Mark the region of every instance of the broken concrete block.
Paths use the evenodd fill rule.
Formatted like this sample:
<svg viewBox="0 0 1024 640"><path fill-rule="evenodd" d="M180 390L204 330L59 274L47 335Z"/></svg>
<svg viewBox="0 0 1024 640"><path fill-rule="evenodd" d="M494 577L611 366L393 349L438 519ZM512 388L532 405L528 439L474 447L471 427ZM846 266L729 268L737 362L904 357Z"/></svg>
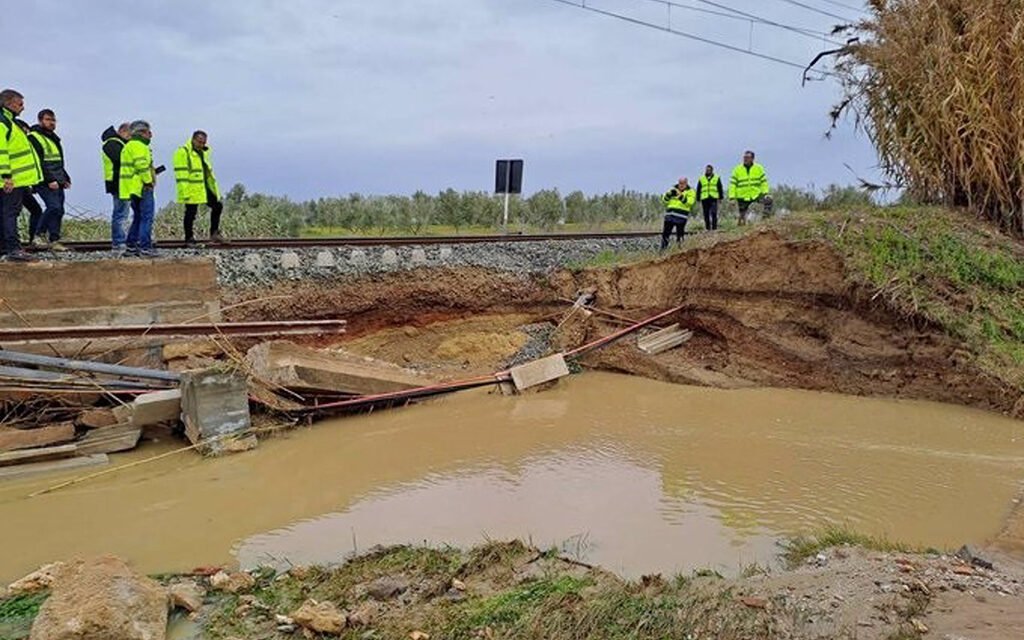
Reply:
<svg viewBox="0 0 1024 640"><path fill-rule="evenodd" d="M76 442L79 455L86 455L100 453L112 453L134 449L138 444L142 431L141 427L129 424L104 428L91 431L82 438Z"/></svg>
<svg viewBox="0 0 1024 640"><path fill-rule="evenodd" d="M261 343L250 349L247 355L247 362L256 376L264 381L303 392L329 392L362 395L392 392L424 386L430 381L393 365L346 353L317 351L284 340Z"/></svg>
<svg viewBox="0 0 1024 640"><path fill-rule="evenodd" d="M106 408L93 408L82 412L75 421L78 425L87 429L98 429L115 425L119 422L112 409Z"/></svg>
<svg viewBox="0 0 1024 640"><path fill-rule="evenodd" d="M510 373L517 390L519 391L570 375L569 369L562 353L550 356L512 368Z"/></svg>
<svg viewBox="0 0 1024 640"><path fill-rule="evenodd" d="M181 409L186 435L193 444L202 444L201 451L207 455L220 455L230 451L225 447L231 436L245 434L251 429L247 383L244 378L234 373L212 369L181 373Z"/></svg>
<svg viewBox="0 0 1024 640"><path fill-rule="evenodd" d="M180 420L181 410L182 393L180 389L170 389L161 391L148 393L138 396L130 406L130 415L123 421L138 427L170 421ZM124 409L115 411L115 416L121 418L124 413Z"/></svg>

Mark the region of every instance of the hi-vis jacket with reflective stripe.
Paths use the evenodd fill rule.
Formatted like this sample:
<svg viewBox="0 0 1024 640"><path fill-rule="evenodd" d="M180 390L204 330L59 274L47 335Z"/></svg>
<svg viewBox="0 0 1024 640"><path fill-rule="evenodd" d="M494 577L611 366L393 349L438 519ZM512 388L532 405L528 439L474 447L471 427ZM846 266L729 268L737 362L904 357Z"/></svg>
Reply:
<svg viewBox="0 0 1024 640"><path fill-rule="evenodd" d="M119 199L127 200L134 196L141 197L144 185L152 185L154 181L152 154L148 141L141 137L134 137L124 145L121 154L119 193Z"/></svg>
<svg viewBox="0 0 1024 640"><path fill-rule="evenodd" d="M688 216L696 202L696 193L693 188L688 188L680 192L677 187L673 187L663 195L662 200L666 208L666 213L673 215Z"/></svg>
<svg viewBox="0 0 1024 640"><path fill-rule="evenodd" d="M173 160L177 191L177 202L185 204L204 204L208 201L207 190L214 195L216 199L220 200L220 192L212 166L211 151L208 146L203 152L196 151L190 140L175 151Z"/></svg>
<svg viewBox="0 0 1024 640"><path fill-rule="evenodd" d="M721 188L721 179L717 174L709 178L705 175L700 176L697 192L698 198L702 201L712 199L721 199L722 195Z"/></svg>
<svg viewBox="0 0 1024 640"><path fill-rule="evenodd" d="M65 168L62 145L60 138L56 133L44 129L39 125L34 125L29 135L30 141L34 146L39 157L43 175L42 181L46 183L53 182L63 183L70 182L70 177Z"/></svg>
<svg viewBox="0 0 1024 640"><path fill-rule="evenodd" d="M11 179L15 188L36 186L42 179L42 169L36 154L24 131L14 122L15 118L13 112L3 107L0 111L0 181Z"/></svg>
<svg viewBox="0 0 1024 640"><path fill-rule="evenodd" d="M742 163L735 167L732 173L728 195L729 199L753 201L763 195L769 195L769 186L766 174L763 166L754 162L749 169Z"/></svg>

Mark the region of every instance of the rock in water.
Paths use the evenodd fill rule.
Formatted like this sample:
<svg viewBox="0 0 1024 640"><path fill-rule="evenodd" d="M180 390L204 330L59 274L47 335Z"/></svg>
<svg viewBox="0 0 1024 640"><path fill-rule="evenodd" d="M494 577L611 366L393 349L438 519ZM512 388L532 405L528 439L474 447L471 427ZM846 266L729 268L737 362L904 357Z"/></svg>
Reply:
<svg viewBox="0 0 1024 640"><path fill-rule="evenodd" d="M255 585L255 580L252 575L245 572L228 573L224 571L219 571L210 578L210 585L214 589L231 593L237 593L249 590Z"/></svg>
<svg viewBox="0 0 1024 640"><path fill-rule="evenodd" d="M346 616L331 602L319 602L310 598L297 610L290 615L296 624L308 630L323 634L340 635L347 623Z"/></svg>
<svg viewBox="0 0 1024 640"><path fill-rule="evenodd" d="M89 560L77 560L68 564L56 574L51 585L51 595L42 606L31 630L30 640L165 640L168 615L168 596L164 588L153 580L135 573L124 560L109 555Z"/></svg>
<svg viewBox="0 0 1024 640"><path fill-rule="evenodd" d="M170 597L172 606L184 609L190 612L195 612L202 608L204 598L206 594L205 590L193 581L188 581L173 584L167 589Z"/></svg>

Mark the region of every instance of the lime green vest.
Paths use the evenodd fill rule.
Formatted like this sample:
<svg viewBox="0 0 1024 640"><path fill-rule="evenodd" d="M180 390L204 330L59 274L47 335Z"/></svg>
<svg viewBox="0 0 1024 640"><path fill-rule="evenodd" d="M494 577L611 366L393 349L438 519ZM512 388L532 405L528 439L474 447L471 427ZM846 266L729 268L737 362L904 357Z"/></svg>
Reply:
<svg viewBox="0 0 1024 640"><path fill-rule="evenodd" d="M734 168L731 178L728 197L732 199L748 201L753 201L761 196L769 194L769 186L765 171L762 165L755 163L748 169L741 163Z"/></svg>
<svg viewBox="0 0 1024 640"><path fill-rule="evenodd" d="M208 189L216 198L220 199L219 187L213 170L211 150L207 147L202 156L194 149L190 139L186 144L178 148L175 152L173 160L177 191L177 202L185 204L206 204ZM206 165L205 173L203 163L204 158Z"/></svg>
<svg viewBox="0 0 1024 640"><path fill-rule="evenodd" d="M692 209L696 201L696 191L690 187L680 193L675 187L663 195L662 200L668 212L674 212L683 215L688 215Z"/></svg>
<svg viewBox="0 0 1024 640"><path fill-rule="evenodd" d="M706 175L702 175L699 180L701 196L701 200L716 199L718 198L718 191L720 182L720 178L718 175L714 175L709 179Z"/></svg>
<svg viewBox="0 0 1024 640"><path fill-rule="evenodd" d="M4 107L0 112L0 179L10 178L16 188L34 186L42 181L42 171L39 159L23 130L14 123L14 114Z"/></svg>
<svg viewBox="0 0 1024 640"><path fill-rule="evenodd" d="M114 169L114 166L112 161L105 152L104 153L101 148L101 155L103 166L103 171L104 181L107 182L113 181L114 177L113 173ZM121 147L122 151L125 143L120 136L113 136L115 137L104 139L102 143L104 147L109 141L116 141Z"/></svg>
<svg viewBox="0 0 1024 640"><path fill-rule="evenodd" d="M144 185L153 185L152 160L152 154L148 142L141 138L136 137L128 141L122 148L119 189L119 199L127 200L134 196L138 197L142 195Z"/></svg>

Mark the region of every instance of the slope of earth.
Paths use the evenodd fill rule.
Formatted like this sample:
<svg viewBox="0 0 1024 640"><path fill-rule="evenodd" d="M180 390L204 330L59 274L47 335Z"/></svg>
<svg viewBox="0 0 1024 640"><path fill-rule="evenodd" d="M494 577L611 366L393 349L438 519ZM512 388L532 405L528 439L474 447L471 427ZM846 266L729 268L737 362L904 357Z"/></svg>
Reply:
<svg viewBox="0 0 1024 640"><path fill-rule="evenodd" d="M640 354L628 341L589 357L589 365L679 382L716 386L790 386L847 393L928 399L975 406L1020 416L1024 410L1024 252L1014 241L946 211L896 209L859 216L850 214L795 216L749 231L703 239L684 251L653 261L560 273L551 280L564 297L593 291L597 306L640 318L654 311L682 306L674 320L696 332L686 346L653 357Z"/></svg>

